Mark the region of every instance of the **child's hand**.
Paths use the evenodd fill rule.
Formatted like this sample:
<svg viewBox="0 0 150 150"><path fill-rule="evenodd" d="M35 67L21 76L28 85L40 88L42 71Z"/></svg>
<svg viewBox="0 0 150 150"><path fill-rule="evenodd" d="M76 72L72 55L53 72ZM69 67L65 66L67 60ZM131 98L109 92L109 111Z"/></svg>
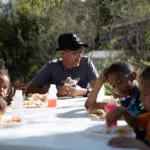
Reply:
<svg viewBox="0 0 150 150"><path fill-rule="evenodd" d="M2 98L0 98L0 113L4 113L5 110L7 106L7 102Z"/></svg>
<svg viewBox="0 0 150 150"><path fill-rule="evenodd" d="M112 138L112 139L108 141L108 145L115 147L131 148L137 148L141 150L148 150L149 149L144 143L144 142L138 140L133 138L127 137L114 137L116 138Z"/></svg>
<svg viewBox="0 0 150 150"><path fill-rule="evenodd" d="M95 103L91 102L88 98L85 102L84 107L87 109L92 108L96 108L94 107L98 108L100 106L97 106L97 102L93 102ZM96 101L96 100L95 99L95 101Z"/></svg>
<svg viewBox="0 0 150 150"><path fill-rule="evenodd" d="M126 109L122 107L118 107L110 111L106 114L106 119L109 127L113 122L114 122L121 118L121 117L123 114L125 110Z"/></svg>

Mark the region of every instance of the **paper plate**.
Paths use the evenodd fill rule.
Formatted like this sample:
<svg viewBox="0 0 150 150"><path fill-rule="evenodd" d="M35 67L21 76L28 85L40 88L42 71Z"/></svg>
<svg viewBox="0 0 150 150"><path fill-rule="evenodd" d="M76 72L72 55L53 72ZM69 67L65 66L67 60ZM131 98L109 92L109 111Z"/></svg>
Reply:
<svg viewBox="0 0 150 150"><path fill-rule="evenodd" d="M24 124L24 122L12 122L8 124L4 123L5 124L0 124L0 128L9 128L16 127L20 126Z"/></svg>
<svg viewBox="0 0 150 150"><path fill-rule="evenodd" d="M27 105L28 106L24 106L24 108L41 108L41 106L37 106Z"/></svg>
<svg viewBox="0 0 150 150"><path fill-rule="evenodd" d="M56 98L59 100L62 100L71 99L71 97L65 96L61 97Z"/></svg>
<svg viewBox="0 0 150 150"><path fill-rule="evenodd" d="M135 137L135 132L134 134L133 129L128 126L116 126L108 128L104 125L101 125L97 126L91 127L83 131L83 134L90 136L95 136L105 138L110 138L120 136L131 137Z"/></svg>
<svg viewBox="0 0 150 150"><path fill-rule="evenodd" d="M59 100L69 100L67 99L74 100L79 100L82 99L80 100L86 99L86 97L80 96L71 97L67 96L64 96L56 98Z"/></svg>

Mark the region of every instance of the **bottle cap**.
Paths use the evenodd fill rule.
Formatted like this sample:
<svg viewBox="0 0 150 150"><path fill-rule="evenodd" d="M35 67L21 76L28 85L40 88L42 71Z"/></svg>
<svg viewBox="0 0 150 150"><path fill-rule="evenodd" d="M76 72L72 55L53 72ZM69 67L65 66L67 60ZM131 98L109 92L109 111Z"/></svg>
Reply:
<svg viewBox="0 0 150 150"><path fill-rule="evenodd" d="M57 89L55 84L51 84L49 90L48 91L48 95L51 97L57 97Z"/></svg>
<svg viewBox="0 0 150 150"><path fill-rule="evenodd" d="M15 94L13 97L13 104L16 108L17 107L23 106L23 101L22 90L17 90L16 89Z"/></svg>

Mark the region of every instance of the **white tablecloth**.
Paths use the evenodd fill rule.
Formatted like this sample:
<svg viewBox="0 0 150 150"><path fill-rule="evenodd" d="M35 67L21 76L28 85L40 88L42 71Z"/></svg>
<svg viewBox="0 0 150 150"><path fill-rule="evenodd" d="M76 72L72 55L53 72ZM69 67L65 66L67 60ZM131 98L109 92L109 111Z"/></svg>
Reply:
<svg viewBox="0 0 150 150"><path fill-rule="evenodd" d="M10 149L19 150L17 149L28 150L33 149L40 150L48 149L61 150L101 150L99 149L105 150L109 150L118 149L107 146L107 141L108 143L109 138L104 137L92 136L87 134L86 135L84 131L88 128L104 124L104 121L92 121L89 117L84 107L83 106L85 98L74 98L76 99L60 100L57 103L57 108L24 108L24 123L21 125L8 128L0 128L0 149L4 149L8 150Z"/></svg>

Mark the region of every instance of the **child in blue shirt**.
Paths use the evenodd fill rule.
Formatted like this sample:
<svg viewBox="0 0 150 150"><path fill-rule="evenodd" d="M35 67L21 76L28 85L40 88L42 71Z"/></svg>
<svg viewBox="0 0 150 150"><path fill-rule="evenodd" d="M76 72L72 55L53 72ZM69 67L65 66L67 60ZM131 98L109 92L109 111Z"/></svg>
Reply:
<svg viewBox="0 0 150 150"><path fill-rule="evenodd" d="M141 94L141 101L143 105L148 111L148 112L137 116L133 115L127 111L127 110L122 107L118 107L117 109L119 109L121 113L116 116L113 115L113 110L108 113L106 117L108 124L109 125L110 125L115 121L122 116L124 116L125 119L128 124L132 127L141 127L147 130L147 134L145 138L142 142L136 139L127 137L121 137L113 138L107 143L110 145L116 147L133 148L137 148L141 150L149 150L150 148L150 110L150 66L144 69L139 78L139 87Z"/></svg>
<svg viewBox="0 0 150 150"><path fill-rule="evenodd" d="M112 96L113 94L114 98L118 98L118 104L127 109L130 113L134 115L138 115L146 112L146 111L142 106L140 100L140 93L136 79L136 72L135 72L130 64L126 62L122 61L118 61L114 63L113 63L101 73L94 86L85 104L85 107L88 108L99 108L104 109L107 103L105 102L100 103L96 102L96 99L99 91L103 85L106 82L112 85L113 90L112 91ZM136 131L137 138L142 140L145 137L146 133L141 129L135 128L135 133ZM117 108L115 113L115 110L113 115L117 115L121 113Z"/></svg>

